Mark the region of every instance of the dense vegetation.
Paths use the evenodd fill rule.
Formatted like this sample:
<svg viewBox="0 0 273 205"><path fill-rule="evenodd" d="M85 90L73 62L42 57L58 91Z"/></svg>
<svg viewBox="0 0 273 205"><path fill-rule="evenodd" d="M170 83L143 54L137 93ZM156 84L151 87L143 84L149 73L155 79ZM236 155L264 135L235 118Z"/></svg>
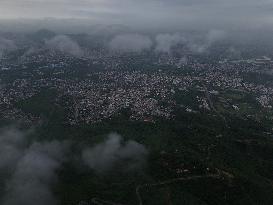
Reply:
<svg viewBox="0 0 273 205"><path fill-rule="evenodd" d="M140 170L128 172L123 171L121 167L116 167L106 174L98 175L74 159L65 163L64 167L59 171L59 182L54 191L63 205L76 204L80 201L89 201L94 197L108 201L125 204L138 204L135 188L146 183L154 183L177 178L213 174L220 170L223 174L218 178L205 178L195 179L142 189L141 192L144 204L229 204L273 204L272 184L273 160L273 139L265 133L270 129L268 124L249 119L243 119L239 116L231 113L225 115L230 127L226 127L222 119L213 113L190 113L177 108L175 119L169 120L156 119L155 123L130 121L126 110L111 120L106 120L100 123L90 125L82 124L72 126L62 123L66 113L55 101L57 94L55 90L46 90L26 101L18 103L19 107L25 111L33 114L42 116L43 122L37 125L34 137L40 139L62 139L74 141L73 152L78 152L82 144L91 146L101 141L108 133L115 132L121 134L126 139L132 139L146 146L149 151L149 155L146 165ZM178 98L183 101L183 95ZM185 170L178 173L178 169Z"/></svg>

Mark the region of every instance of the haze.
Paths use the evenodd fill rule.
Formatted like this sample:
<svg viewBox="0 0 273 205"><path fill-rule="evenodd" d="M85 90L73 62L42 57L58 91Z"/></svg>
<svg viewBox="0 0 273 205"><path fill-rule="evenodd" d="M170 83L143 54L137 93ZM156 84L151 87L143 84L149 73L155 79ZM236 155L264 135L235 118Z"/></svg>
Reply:
<svg viewBox="0 0 273 205"><path fill-rule="evenodd" d="M70 0L0 0L0 19L16 19L20 18L31 19L55 18L60 19L84 19L89 23L97 24L98 23L106 23L110 24L115 23L139 27L149 27L157 28L166 27L171 28L176 27L206 29L208 28L253 29L267 28L273 25L273 11L272 13L273 4L273 0L207 0L80 0L76 1Z"/></svg>

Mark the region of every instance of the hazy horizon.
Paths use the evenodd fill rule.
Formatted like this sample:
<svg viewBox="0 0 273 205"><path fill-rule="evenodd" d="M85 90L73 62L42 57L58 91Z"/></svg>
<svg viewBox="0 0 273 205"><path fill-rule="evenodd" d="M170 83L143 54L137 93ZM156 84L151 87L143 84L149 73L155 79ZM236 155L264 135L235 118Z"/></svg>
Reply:
<svg viewBox="0 0 273 205"><path fill-rule="evenodd" d="M258 1L250 0L217 0L195 0L191 1L187 0L145 0L136 1L132 0L81 0L77 1L67 0L8 0L2 0L0 3L0 20L5 20L9 19L18 20L26 19L30 20L45 19L51 21L54 19L59 20L71 20L85 22L81 24L86 26L90 24L120 24L137 28L178 28L200 30L215 28L221 29L238 30L242 29L247 30L252 30L267 29L273 25L273 1L269 0L262 0Z"/></svg>

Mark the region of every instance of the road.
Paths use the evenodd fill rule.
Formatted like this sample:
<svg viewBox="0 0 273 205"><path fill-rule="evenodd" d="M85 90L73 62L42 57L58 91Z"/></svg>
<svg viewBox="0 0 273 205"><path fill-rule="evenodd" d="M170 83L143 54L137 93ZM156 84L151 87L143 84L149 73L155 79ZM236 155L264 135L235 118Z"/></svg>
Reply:
<svg viewBox="0 0 273 205"><path fill-rule="evenodd" d="M205 84L202 84L202 86L203 86L205 90L205 94L207 99L209 103L210 108L224 121L226 128L229 128L227 121L225 117L226 116L224 116L219 112L217 110L214 105L213 101L211 99L210 94Z"/></svg>
<svg viewBox="0 0 273 205"><path fill-rule="evenodd" d="M218 174L201 175L185 177L178 178L166 180L167 181L162 181L157 183L145 184L137 186L135 191L138 202L138 205L143 205L143 200L141 194L141 190L145 188L150 188L159 186L163 186L172 184L185 181L194 180L198 179L211 178L220 179L222 175L223 176L227 176L225 173L217 169ZM104 200L95 197L91 199L91 203L82 202L77 205L124 205L126 204L122 204Z"/></svg>

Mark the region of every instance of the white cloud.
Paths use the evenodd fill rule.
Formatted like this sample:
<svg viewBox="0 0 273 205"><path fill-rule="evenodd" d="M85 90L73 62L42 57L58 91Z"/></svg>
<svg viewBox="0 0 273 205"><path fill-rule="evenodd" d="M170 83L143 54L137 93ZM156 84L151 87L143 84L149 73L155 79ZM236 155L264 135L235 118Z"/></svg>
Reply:
<svg viewBox="0 0 273 205"><path fill-rule="evenodd" d="M57 178L56 172L60 167L65 158L65 152L67 151L69 143L65 142L54 141L46 142L33 142L28 138L26 134L14 129L8 129L0 132L0 173L7 173L1 178L6 177L6 184L4 196L0 201L1 204L6 205L53 205L58 203L52 192L51 187Z"/></svg>
<svg viewBox="0 0 273 205"><path fill-rule="evenodd" d="M83 55L83 52L79 45L74 41L68 37L64 35L60 35L56 36L51 39L46 41L45 43L47 48L54 50L59 51L63 53L69 54L74 56L79 57Z"/></svg>
<svg viewBox="0 0 273 205"><path fill-rule="evenodd" d="M121 34L123 35L119 35L113 38L109 44L109 48L114 51L125 52L140 52L144 50L149 50L152 46L153 43L152 42L150 38L146 36L138 34Z"/></svg>
<svg viewBox="0 0 273 205"><path fill-rule="evenodd" d="M172 47L182 43L183 44L185 43L186 39L179 34L160 34L156 36L156 46L155 51L160 52L170 53Z"/></svg>
<svg viewBox="0 0 273 205"><path fill-rule="evenodd" d="M82 158L86 165L96 172L101 173L111 170L116 164L123 163L127 169L139 167L145 160L147 153L146 148L142 145L134 141L123 142L121 136L116 134L110 134L107 139L107 140L93 147L84 149L82 152Z"/></svg>
<svg viewBox="0 0 273 205"><path fill-rule="evenodd" d="M11 40L10 40L0 37L0 59L4 53L10 51L15 50L17 47L13 41Z"/></svg>

